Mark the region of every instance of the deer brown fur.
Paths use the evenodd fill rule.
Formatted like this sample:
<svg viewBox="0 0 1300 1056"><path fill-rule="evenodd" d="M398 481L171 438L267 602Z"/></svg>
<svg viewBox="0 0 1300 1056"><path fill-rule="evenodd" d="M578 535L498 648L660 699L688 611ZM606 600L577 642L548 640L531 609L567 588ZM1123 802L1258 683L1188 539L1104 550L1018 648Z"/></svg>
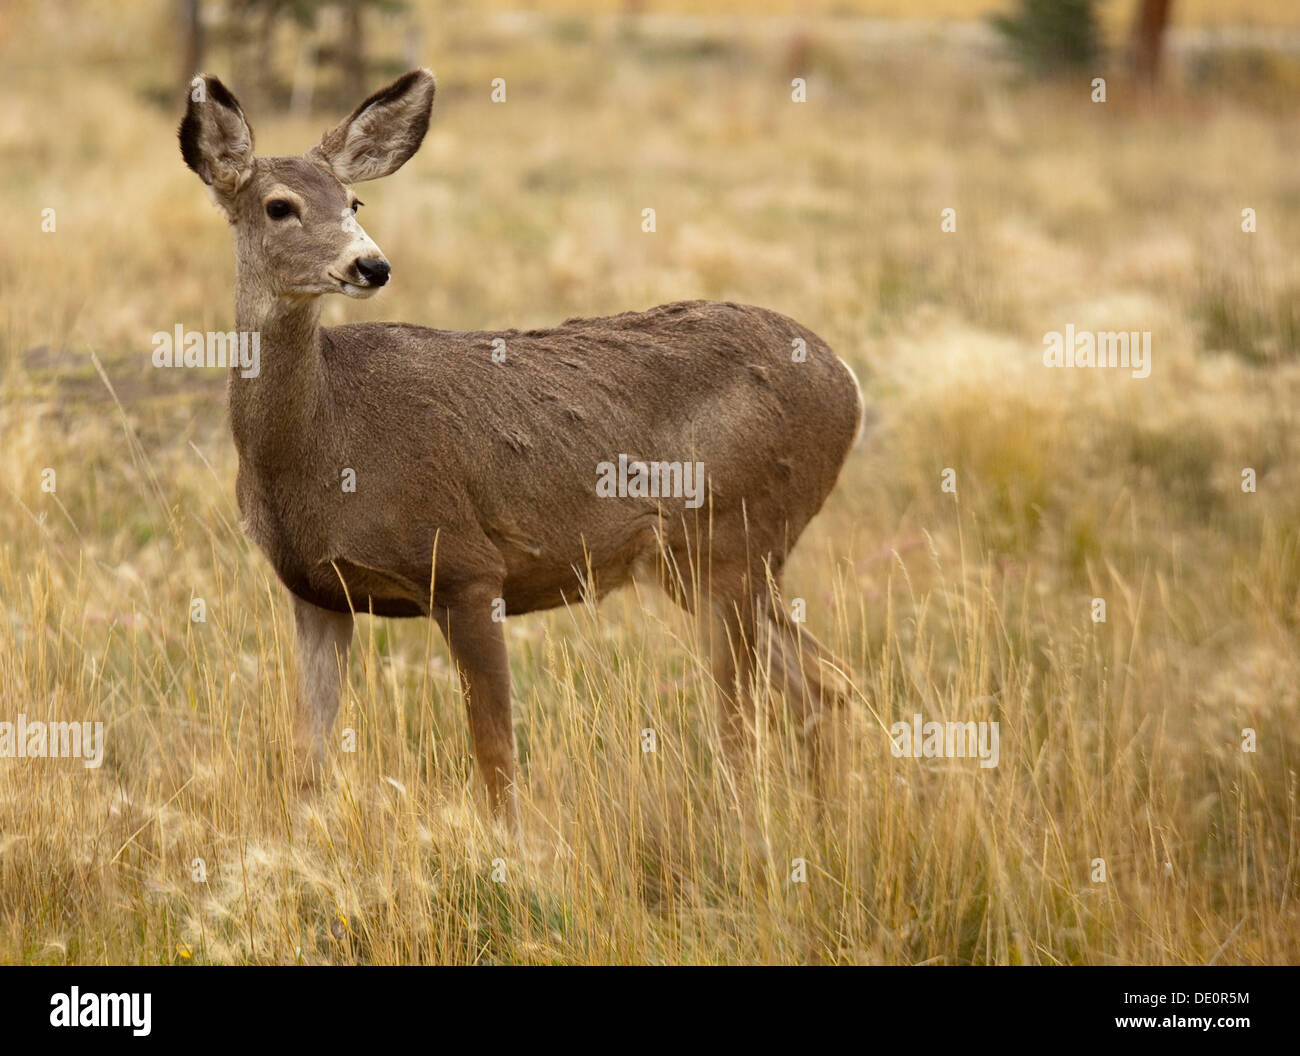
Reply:
<svg viewBox="0 0 1300 1056"><path fill-rule="evenodd" d="M775 594L787 554L831 490L862 421L861 395L852 373L814 333L779 313L741 304L691 301L536 330L447 331L400 323L319 325L322 295L369 296L388 280L388 263L354 220L352 183L388 175L415 153L427 128L435 88L432 73L417 69L371 97L300 157L254 157L252 133L235 98L215 77L199 77L179 132L184 160L204 179L235 230L237 327L260 335L261 371L255 378L231 371L228 411L239 460L237 494L246 527L294 598L301 684L295 726L301 758L319 766L339 702L354 613L435 619L446 637L465 691L475 755L494 811L517 826L515 750L501 604L510 615L554 607L585 593L601 595L642 573L653 573L679 603L713 620L712 651L725 743L734 754L747 738L754 682L768 675L807 720L845 693L833 661L783 610ZM708 499L692 509L683 497L604 497L596 493L597 466L624 454L634 460L704 463ZM348 469L355 473L355 493L340 485Z"/></svg>

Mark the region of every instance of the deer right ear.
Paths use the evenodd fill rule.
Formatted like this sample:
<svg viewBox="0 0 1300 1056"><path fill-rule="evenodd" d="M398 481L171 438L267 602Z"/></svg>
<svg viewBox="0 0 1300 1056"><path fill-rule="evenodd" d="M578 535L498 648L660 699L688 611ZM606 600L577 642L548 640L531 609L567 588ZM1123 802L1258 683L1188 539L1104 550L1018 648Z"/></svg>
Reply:
<svg viewBox="0 0 1300 1056"><path fill-rule="evenodd" d="M390 174L406 162L418 149L427 131L436 88L434 75L430 70L422 68L407 73L369 97L342 122L323 136L322 141L308 153L324 161L340 181L347 184L377 179Z"/></svg>
<svg viewBox="0 0 1300 1056"><path fill-rule="evenodd" d="M199 74L192 82L187 110L178 130L181 152L185 162L213 191L219 202L225 206L252 175L254 141L252 132L236 99L217 77Z"/></svg>

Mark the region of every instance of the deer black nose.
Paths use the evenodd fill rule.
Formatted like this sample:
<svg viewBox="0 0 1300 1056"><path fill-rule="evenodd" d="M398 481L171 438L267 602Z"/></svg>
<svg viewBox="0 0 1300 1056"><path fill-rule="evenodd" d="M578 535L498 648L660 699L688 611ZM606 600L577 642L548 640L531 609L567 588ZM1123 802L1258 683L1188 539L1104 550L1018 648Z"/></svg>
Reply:
<svg viewBox="0 0 1300 1056"><path fill-rule="evenodd" d="M355 266L362 277L370 284L374 286L382 286L386 284L390 276L391 266L385 258L362 258L355 261Z"/></svg>

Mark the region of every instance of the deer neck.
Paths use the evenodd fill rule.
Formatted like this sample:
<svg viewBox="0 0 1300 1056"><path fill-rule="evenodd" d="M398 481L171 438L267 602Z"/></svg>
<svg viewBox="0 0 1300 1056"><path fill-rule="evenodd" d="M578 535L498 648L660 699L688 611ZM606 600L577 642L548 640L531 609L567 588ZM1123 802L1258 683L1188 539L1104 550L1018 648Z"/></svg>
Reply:
<svg viewBox="0 0 1300 1056"><path fill-rule="evenodd" d="M229 374L228 399L232 432L241 458L259 471L293 463L303 444L318 432L323 386L321 348L320 297L272 297L250 288L251 284L236 282L236 327L242 332L259 335L260 360L257 375L246 378L236 366Z"/></svg>

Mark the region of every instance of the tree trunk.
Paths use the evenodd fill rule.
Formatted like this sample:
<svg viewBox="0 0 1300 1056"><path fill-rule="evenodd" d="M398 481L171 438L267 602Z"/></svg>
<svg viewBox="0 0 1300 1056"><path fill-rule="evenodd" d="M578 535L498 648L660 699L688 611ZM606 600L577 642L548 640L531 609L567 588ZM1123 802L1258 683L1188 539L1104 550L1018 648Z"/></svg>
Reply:
<svg viewBox="0 0 1300 1056"><path fill-rule="evenodd" d="M367 95L367 87L362 0L349 0L345 7L339 51L342 78L345 98L360 99Z"/></svg>
<svg viewBox="0 0 1300 1056"><path fill-rule="evenodd" d="M204 57L204 41L201 17L201 0L178 0L177 9L181 42L180 52L181 60L180 78L183 90L188 93L192 80L202 69Z"/></svg>
<svg viewBox="0 0 1300 1056"><path fill-rule="evenodd" d="M1133 27L1131 61L1133 74L1138 83L1153 89L1158 79L1165 32L1170 19L1172 0L1139 0Z"/></svg>

